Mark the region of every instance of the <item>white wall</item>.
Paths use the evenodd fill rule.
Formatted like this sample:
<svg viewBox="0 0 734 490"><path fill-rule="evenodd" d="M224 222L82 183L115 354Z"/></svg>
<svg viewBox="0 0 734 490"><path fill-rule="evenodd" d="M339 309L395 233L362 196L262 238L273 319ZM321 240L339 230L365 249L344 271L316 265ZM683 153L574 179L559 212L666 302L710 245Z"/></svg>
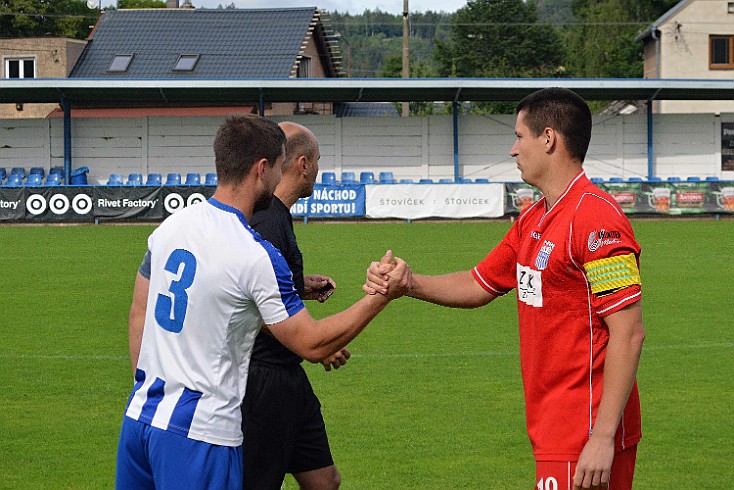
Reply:
<svg viewBox="0 0 734 490"><path fill-rule="evenodd" d="M89 183L105 183L110 173L140 173L197 172L201 174L214 171L212 143L222 117L143 117L139 118L72 119L73 168L90 167ZM288 118L310 128L320 141L322 171L374 171L392 170L397 178L453 178L454 172L452 116L440 116L401 118L342 118L308 115ZM722 178L734 178L734 171L725 176L720 169L720 121L734 121L734 114L689 114L681 115L657 114L654 120L654 143L656 172L658 176L718 176ZM592 141L585 163L587 174L592 177L643 177L647 175L647 120L645 115L595 116ZM518 181L519 176L514 159L508 155L514 140L514 115L498 116L460 116L459 121L459 158L462 176L473 178L483 177L495 181ZM0 167L63 166L63 118L48 119L0 120Z"/></svg>

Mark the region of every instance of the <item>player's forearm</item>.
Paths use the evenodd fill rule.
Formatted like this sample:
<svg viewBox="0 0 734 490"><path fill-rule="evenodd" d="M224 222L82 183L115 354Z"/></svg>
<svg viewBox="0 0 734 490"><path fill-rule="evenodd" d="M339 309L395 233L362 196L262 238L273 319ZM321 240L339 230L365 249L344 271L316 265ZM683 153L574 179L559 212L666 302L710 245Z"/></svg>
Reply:
<svg viewBox="0 0 734 490"><path fill-rule="evenodd" d="M129 329L128 333L129 347L132 371L134 377L137 366L142 341L147 305L147 299L149 288L149 280L139 272L136 277L133 293L133 298L128 318L128 325Z"/></svg>
<svg viewBox="0 0 734 490"><path fill-rule="evenodd" d="M439 276L413 275L411 288L407 296L447 307L462 308L473 308L485 305L495 298L482 289L474 279L469 271L463 271Z"/></svg>
<svg viewBox="0 0 734 490"><path fill-rule="evenodd" d="M316 322L316 328L312 330L313 336L309 339L307 348L300 355L310 362L319 362L343 348L360 333L374 317L388 305L389 301L384 295L366 295L350 307L343 311Z"/></svg>
<svg viewBox="0 0 734 490"><path fill-rule="evenodd" d="M639 323L620 331L620 328L610 329L610 339L607 349L604 371L604 381L602 398L594 425L593 434L608 437L614 437L626 405L635 380L645 334L640 321Z"/></svg>
<svg viewBox="0 0 734 490"><path fill-rule="evenodd" d="M145 315L145 311L142 312L142 315L138 314L134 315L135 314L131 311L129 319L129 348L131 365L134 377L137 366L142 340Z"/></svg>

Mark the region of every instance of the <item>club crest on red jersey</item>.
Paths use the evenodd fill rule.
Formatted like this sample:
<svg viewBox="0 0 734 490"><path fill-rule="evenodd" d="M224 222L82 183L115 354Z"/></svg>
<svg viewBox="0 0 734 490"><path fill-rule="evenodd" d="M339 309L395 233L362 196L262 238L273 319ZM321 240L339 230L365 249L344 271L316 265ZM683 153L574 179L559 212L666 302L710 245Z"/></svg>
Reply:
<svg viewBox="0 0 734 490"><path fill-rule="evenodd" d="M555 244L548 240L543 241L543 245L537 255L535 261L535 267L539 270L544 270L547 266L550 255L554 248Z"/></svg>

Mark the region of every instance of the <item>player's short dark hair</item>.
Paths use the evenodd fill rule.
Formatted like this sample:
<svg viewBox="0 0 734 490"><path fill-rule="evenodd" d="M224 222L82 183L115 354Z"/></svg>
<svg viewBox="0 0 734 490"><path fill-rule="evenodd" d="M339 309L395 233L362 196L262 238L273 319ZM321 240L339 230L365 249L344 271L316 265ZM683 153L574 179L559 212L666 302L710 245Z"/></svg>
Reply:
<svg viewBox="0 0 734 490"><path fill-rule="evenodd" d="M219 183L231 183L240 181L247 174L254 163L265 158L272 167L278 158L283 155L285 140L285 135L281 128L273 121L256 115L239 115L228 117L218 130L214 142L215 164Z"/></svg>
<svg viewBox="0 0 734 490"><path fill-rule="evenodd" d="M523 120L535 137L539 136L545 128L549 127L560 133L571 156L583 162L588 148L591 137L592 119L589 107L582 97L569 89L555 87L540 90L527 96L519 102L515 112L526 111Z"/></svg>

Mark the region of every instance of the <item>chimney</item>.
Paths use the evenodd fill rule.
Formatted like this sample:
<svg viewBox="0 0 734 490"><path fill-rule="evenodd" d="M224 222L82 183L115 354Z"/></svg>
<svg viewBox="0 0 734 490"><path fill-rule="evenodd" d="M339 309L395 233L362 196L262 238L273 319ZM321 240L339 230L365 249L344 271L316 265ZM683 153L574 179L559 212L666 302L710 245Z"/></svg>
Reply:
<svg viewBox="0 0 734 490"><path fill-rule="evenodd" d="M179 1L177 0L167 0L166 3L166 7L170 9L175 9L179 8Z"/></svg>
<svg viewBox="0 0 734 490"><path fill-rule="evenodd" d="M191 2L191 0L183 0L183 5L181 5L181 8L184 9L193 9L195 8Z"/></svg>

